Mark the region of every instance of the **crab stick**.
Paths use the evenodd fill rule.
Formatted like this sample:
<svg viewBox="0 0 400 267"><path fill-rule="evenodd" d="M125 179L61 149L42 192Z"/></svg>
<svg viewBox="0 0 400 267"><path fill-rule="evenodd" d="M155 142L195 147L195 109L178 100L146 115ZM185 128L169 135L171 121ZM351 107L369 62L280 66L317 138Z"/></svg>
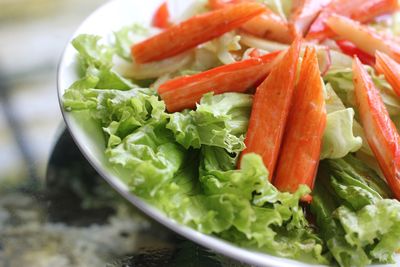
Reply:
<svg viewBox="0 0 400 267"><path fill-rule="evenodd" d="M392 87L395 93L400 97L400 64L398 63L382 52L376 51L376 62L375 67L379 73L380 73L384 74L385 78L389 83Z"/></svg>
<svg viewBox="0 0 400 267"><path fill-rule="evenodd" d="M302 183L312 189L314 184L315 177L319 162L322 141L326 123L326 113L322 82L315 49L311 49L307 48L302 62L299 81L294 92L293 103L290 111L280 152L279 160L276 169L276 175L274 179L274 184L279 190L287 192L295 192Z"/></svg>
<svg viewBox="0 0 400 267"><path fill-rule="evenodd" d="M164 31L152 37L132 46L131 51L133 59L137 63L144 63L161 60L178 54L195 47L200 44L222 35L238 27L247 21L265 11L265 7L261 4L248 2L250 3L242 3L231 5L225 8L213 11L193 17L179 24L170 27Z"/></svg>
<svg viewBox="0 0 400 267"><path fill-rule="evenodd" d="M167 29L170 25L170 15L168 7L167 2L163 2L156 11L153 17L152 24L155 27L163 29Z"/></svg>
<svg viewBox="0 0 400 267"><path fill-rule="evenodd" d="M251 87L255 86L267 76L280 52L278 51L259 57L253 57L246 60L218 67L195 75L179 77L175 79L168 81L160 86L158 90L159 95L164 101L169 112L173 112L180 111L186 108L194 108L204 94L209 92L213 92L219 94L226 92L245 92Z"/></svg>
<svg viewBox="0 0 400 267"><path fill-rule="evenodd" d="M287 22L283 18L276 14L266 6L264 6L264 11L262 14L255 17L242 25L240 28L246 32L259 37L280 42L285 43L289 43L293 40L289 30L289 26ZM256 2L253 0L209 0L209 6L213 9L225 8L229 5L236 3L243 2Z"/></svg>
<svg viewBox="0 0 400 267"><path fill-rule="evenodd" d="M242 156L248 153L255 153L261 156L265 165L269 171L269 179L272 179L280 148L292 98L295 82L301 44L300 40L296 39L291 46L283 58L279 61L266 79L257 89L255 94L250 118L248 131L245 139L246 149L242 152Z"/></svg>
<svg viewBox="0 0 400 267"><path fill-rule="evenodd" d="M395 197L400 200L400 137L394 124L391 120L381 97L371 78L358 58L353 59L353 80L355 88L355 96L360 118L365 131L366 138L390 187Z"/></svg>

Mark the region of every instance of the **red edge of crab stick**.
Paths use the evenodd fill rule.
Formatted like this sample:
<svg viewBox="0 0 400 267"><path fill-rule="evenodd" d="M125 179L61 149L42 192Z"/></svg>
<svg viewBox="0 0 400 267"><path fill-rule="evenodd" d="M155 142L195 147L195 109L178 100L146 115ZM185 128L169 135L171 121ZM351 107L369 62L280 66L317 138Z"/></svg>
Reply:
<svg viewBox="0 0 400 267"><path fill-rule="evenodd" d="M347 40L353 43L358 48L368 54L374 56L377 50L384 52L389 55L394 59L399 62L400 60L400 45L390 36L379 33L366 25L362 25L356 21L350 19L342 16L336 15L332 15L327 21L328 26L336 33L339 38Z"/></svg>
<svg viewBox="0 0 400 267"><path fill-rule="evenodd" d="M159 95L164 101L169 112L173 112L180 111L186 108L194 108L204 94L209 92L213 92L219 94L226 92L245 92L251 87L255 86L267 76L280 52L278 51L259 57L249 58L249 59L218 67L195 75L179 77L169 81L161 85L158 90Z"/></svg>
<svg viewBox="0 0 400 267"><path fill-rule="evenodd" d="M284 43L289 43L293 40L289 30L289 26L287 22L268 8L267 6L264 6L264 12L260 15L255 17L242 25L240 28L248 33L252 34L259 37ZM241 2L254 2L254 0L209 0L209 4L210 8L214 9L225 8L226 6Z"/></svg>
<svg viewBox="0 0 400 267"><path fill-rule="evenodd" d="M400 64L399 64L384 53L377 51L376 52L376 62L375 67L379 73L384 74L385 78L389 83L392 87L395 93L400 97Z"/></svg>
<svg viewBox="0 0 400 267"><path fill-rule="evenodd" d="M285 55L274 67L270 74L256 90L255 94L250 118L248 131L245 140L246 148L242 153L241 157L248 153L255 153L261 156L265 165L269 171L269 179L272 179L286 123L292 99L300 50L302 42L297 38L291 46Z"/></svg>
<svg viewBox="0 0 400 267"><path fill-rule="evenodd" d="M376 17L380 15L393 12L397 10L398 6L397 0L368 0L370 1L362 0L334 0L323 9L317 18L312 24L306 37L308 41L309 40L317 40L321 41L332 36L333 36L333 32L328 28L326 22L329 17L334 14L337 14L354 19L355 20L363 23L368 22L372 20Z"/></svg>
<svg viewBox="0 0 400 267"><path fill-rule="evenodd" d="M162 29L167 29L170 25L170 15L168 7L167 2L163 2L156 11L153 17L152 24L155 27Z"/></svg>
<svg viewBox="0 0 400 267"><path fill-rule="evenodd" d="M371 78L358 58L353 59L353 79L355 90L356 103L358 108L361 122L364 128L366 138L390 187L397 199L400 199L400 137L395 126L391 120L382 99Z"/></svg>
<svg viewBox="0 0 400 267"><path fill-rule="evenodd" d="M144 41L132 46L131 51L134 61L138 63L143 63L160 60L173 56L190 49L202 43L206 42L238 27L247 21L265 11L265 7L257 3L241 3L230 5L226 8L220 9L195 16L179 24L170 27L164 31Z"/></svg>
<svg viewBox="0 0 400 267"><path fill-rule="evenodd" d="M375 64L375 57L370 55L363 51L358 48L353 43L346 40L336 40L336 43L340 49L343 53L352 57L356 55L360 60L363 64L368 64L366 65L374 66Z"/></svg>
<svg viewBox="0 0 400 267"><path fill-rule="evenodd" d="M281 191L294 193L301 184L307 185L311 190L313 188L317 169L319 164L322 140L326 124L326 113L322 82L315 49L307 47L301 66L300 76L299 81L294 91L293 102L289 115L281 148L278 163L275 171L276 175L273 181L274 185ZM304 200L308 202L312 199L308 195Z"/></svg>

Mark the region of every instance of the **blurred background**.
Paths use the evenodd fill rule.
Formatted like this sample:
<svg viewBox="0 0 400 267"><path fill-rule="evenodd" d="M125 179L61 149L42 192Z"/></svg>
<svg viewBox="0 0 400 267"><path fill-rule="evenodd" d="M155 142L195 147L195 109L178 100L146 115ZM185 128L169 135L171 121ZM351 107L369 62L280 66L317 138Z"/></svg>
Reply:
<svg viewBox="0 0 400 267"><path fill-rule="evenodd" d="M43 179L45 172L45 166L62 120L56 93L56 76L57 64L64 47L72 34L85 17L106 0L0 0L0 180L2 185L17 183L24 179Z"/></svg>

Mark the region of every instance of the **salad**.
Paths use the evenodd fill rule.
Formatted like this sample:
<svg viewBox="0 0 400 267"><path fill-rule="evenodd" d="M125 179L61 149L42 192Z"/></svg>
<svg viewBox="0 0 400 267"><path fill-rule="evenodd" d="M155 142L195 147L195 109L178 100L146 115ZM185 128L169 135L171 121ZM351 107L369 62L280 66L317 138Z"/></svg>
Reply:
<svg viewBox="0 0 400 267"><path fill-rule="evenodd" d="M341 266L364 266L374 263L391 263L400 247L400 57L400 17L397 0L277 0L273 1L231 0L199 0L179 17L171 17L167 3L163 3L154 14L151 26L131 24L111 34L108 38L85 34L77 36L71 43L78 52L80 78L68 88L63 96L64 109L83 117L89 117L96 121L104 136L106 157L133 193L160 209L170 218L206 234L214 235L240 246L278 256L316 264L337 264Z"/></svg>

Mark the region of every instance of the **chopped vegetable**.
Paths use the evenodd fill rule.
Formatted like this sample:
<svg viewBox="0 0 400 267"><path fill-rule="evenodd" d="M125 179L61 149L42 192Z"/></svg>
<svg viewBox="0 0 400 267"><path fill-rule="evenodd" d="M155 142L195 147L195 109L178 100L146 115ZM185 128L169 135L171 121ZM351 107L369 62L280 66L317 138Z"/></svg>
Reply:
<svg viewBox="0 0 400 267"><path fill-rule="evenodd" d="M281 147L279 160L276 169L276 176L273 181L274 184L279 190L289 192L295 192L300 185L304 184L312 189L319 162L321 149L322 140L326 124L326 113L322 82L320 76L315 49L309 49L307 48L301 65L301 69L298 83L295 89L292 107L291 107L284 136Z"/></svg>
<svg viewBox="0 0 400 267"><path fill-rule="evenodd" d="M200 15L196 16L177 25L172 26L159 34L132 46L132 55L136 63L144 63L164 59L178 54L193 48L198 45L219 36L236 28L252 18L260 14L265 10L262 5L255 3L239 3L223 9L213 11Z"/></svg>
<svg viewBox="0 0 400 267"><path fill-rule="evenodd" d="M285 55L275 66L271 73L257 89L254 98L252 110L249 124L249 128L245 139L246 149L243 151L242 156L248 153L256 153L262 156L265 165L270 173L269 179L272 180L285 128L289 111L291 105L295 82L298 62L301 45L301 41L297 39L292 45Z"/></svg>

